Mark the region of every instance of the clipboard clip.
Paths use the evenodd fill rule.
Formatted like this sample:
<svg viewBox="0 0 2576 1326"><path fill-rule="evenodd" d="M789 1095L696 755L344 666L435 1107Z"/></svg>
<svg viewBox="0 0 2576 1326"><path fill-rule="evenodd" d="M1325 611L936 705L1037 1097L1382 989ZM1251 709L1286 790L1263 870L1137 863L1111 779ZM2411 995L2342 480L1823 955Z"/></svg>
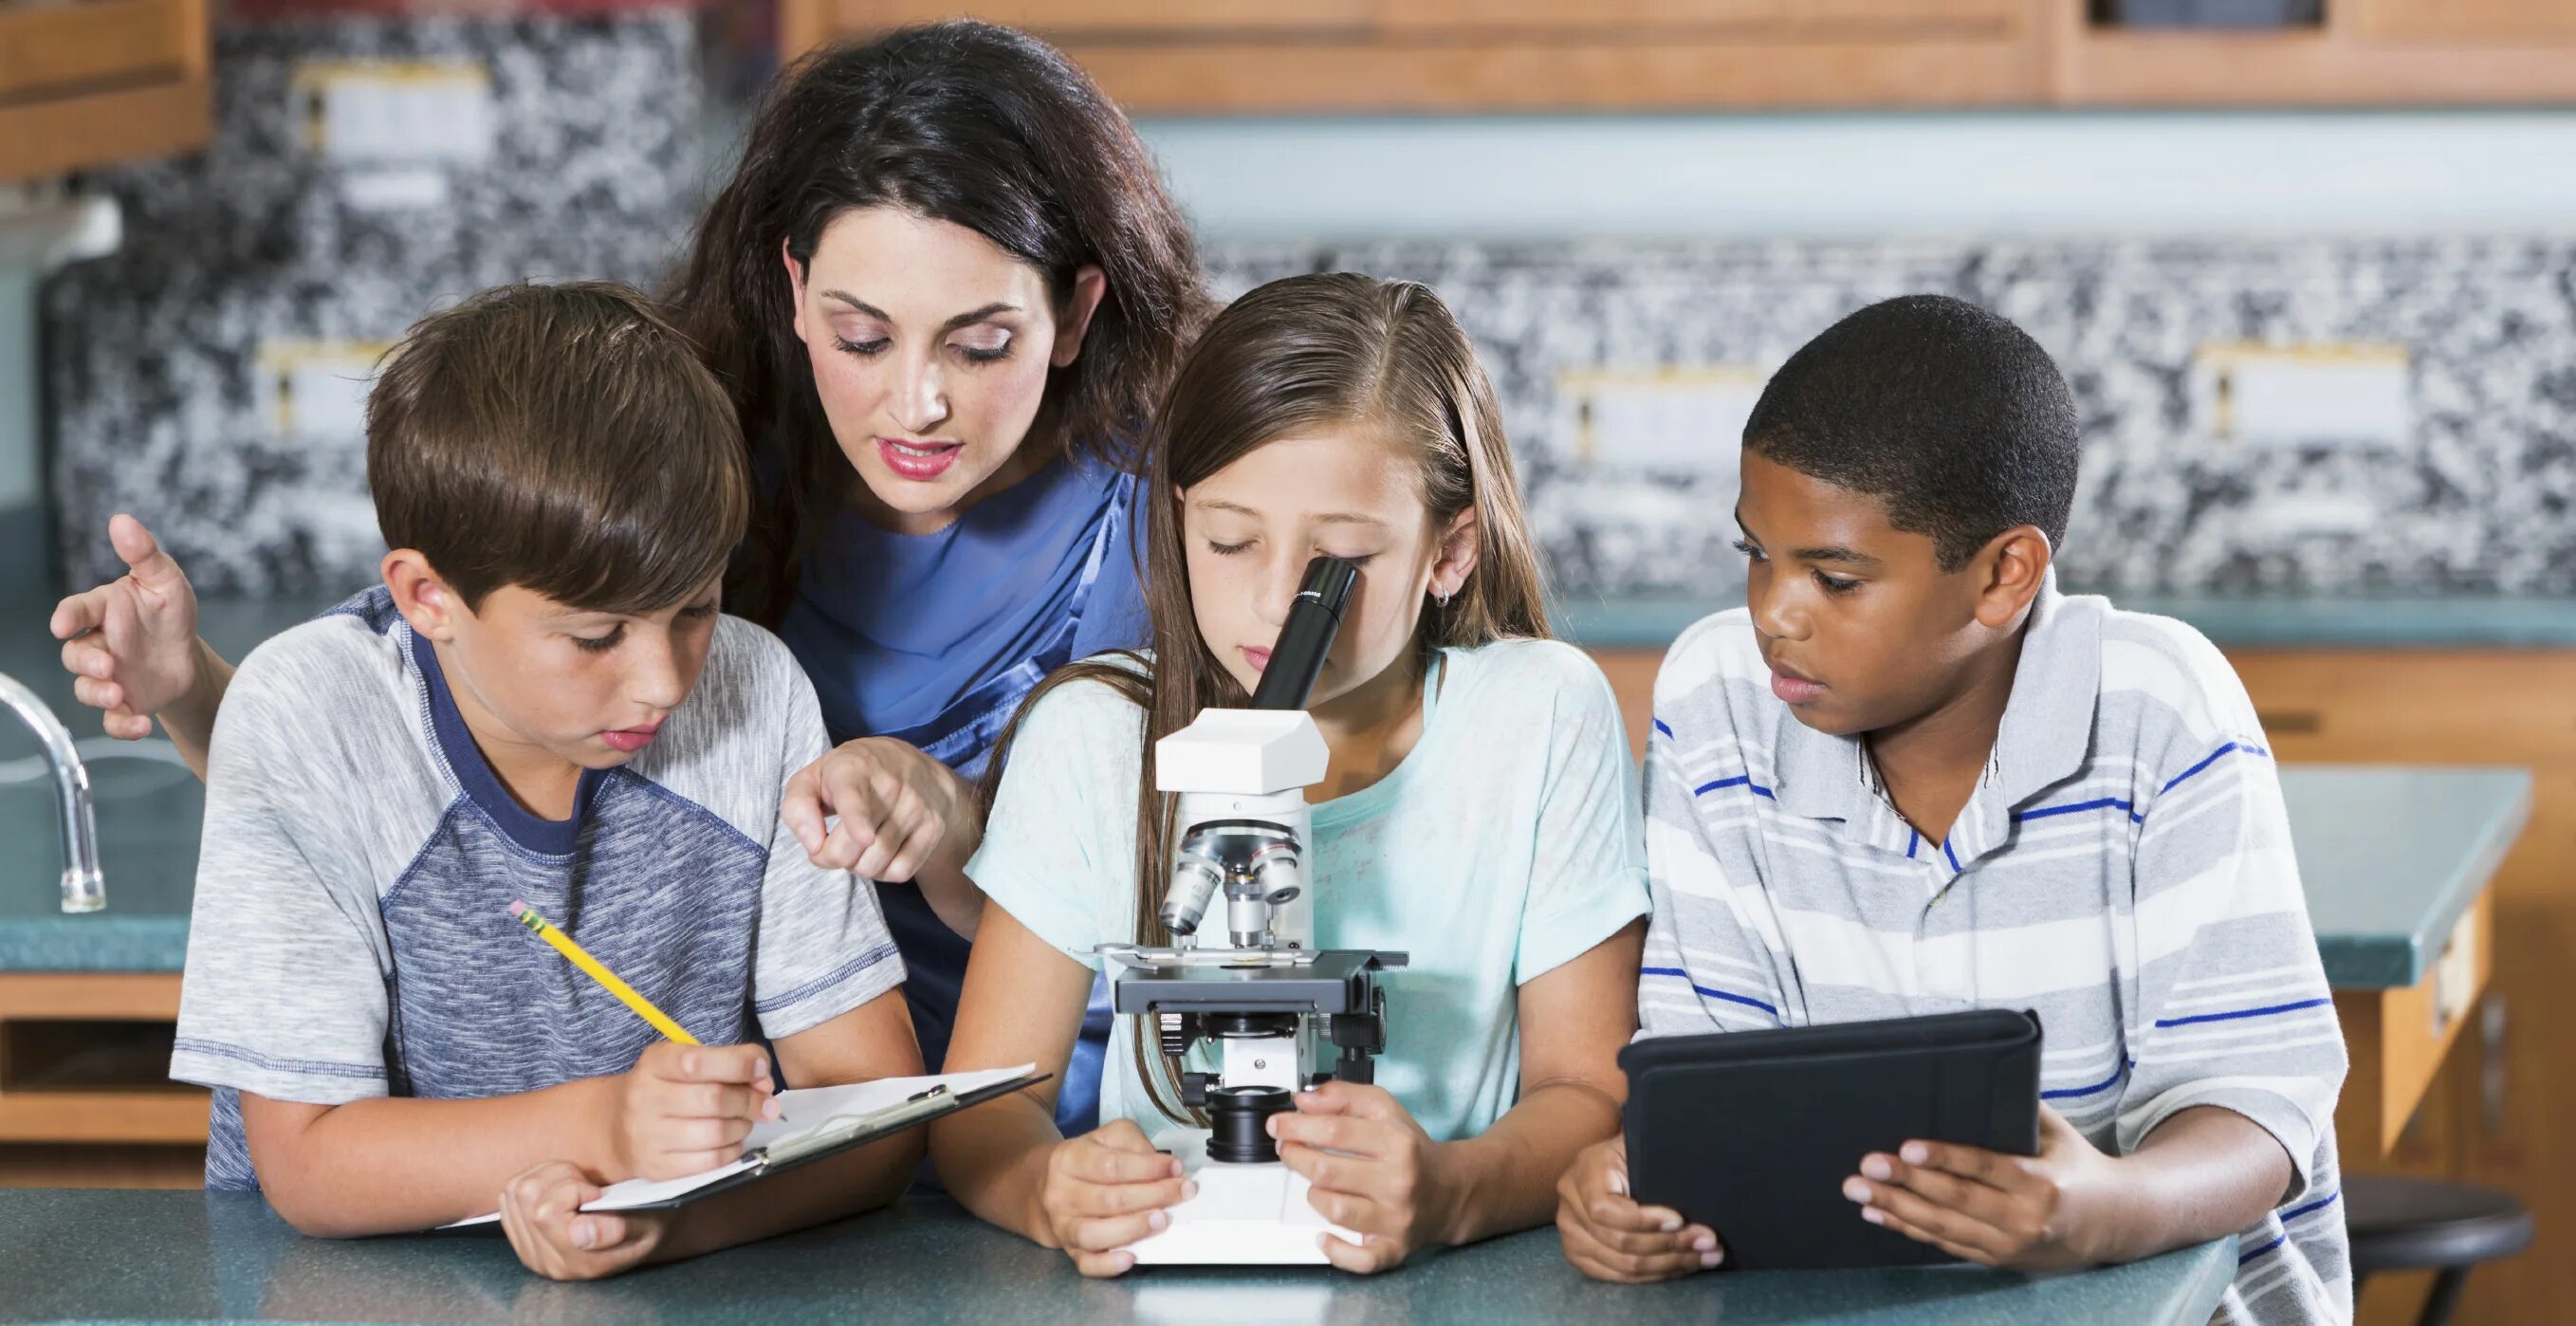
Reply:
<svg viewBox="0 0 2576 1326"><path fill-rule="evenodd" d="M806 1133L761 1148L751 1172L758 1173L837 1150L863 1140L890 1135L912 1125L961 1109L996 1095L1022 1089L1045 1079L1045 1073L997 1084L961 1095L952 1093L949 1083L939 1083L914 1094L899 1104L876 1110L834 1116Z"/></svg>

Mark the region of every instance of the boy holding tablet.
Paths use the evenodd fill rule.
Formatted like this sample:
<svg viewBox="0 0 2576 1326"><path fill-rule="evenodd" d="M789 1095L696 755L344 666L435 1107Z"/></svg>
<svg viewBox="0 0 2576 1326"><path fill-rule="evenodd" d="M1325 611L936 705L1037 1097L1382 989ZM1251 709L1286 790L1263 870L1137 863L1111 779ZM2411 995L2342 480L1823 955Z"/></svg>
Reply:
<svg viewBox="0 0 2576 1326"><path fill-rule="evenodd" d="M1699 622L1676 641L1658 675L1648 769L1648 847L1654 906L1639 997L1644 1036L1833 1023L1986 1007L2036 1010L2045 1028L2039 1155L2030 1159L1916 1140L1854 1159L1844 1190L1855 1216L1973 1261L2028 1269L2127 1261L2237 1232L2242 1263L2218 1319L2270 1323L2348 1320L2352 1302L2331 1121L2346 1057L2304 906L2275 769L2249 699L2219 652L2189 626L2057 592L2050 567L2073 505L2079 427L2067 385L2043 350L2010 323L1954 299L1910 296L1864 309L1827 330L1782 366L1747 423L1738 521L1750 561L1747 606ZM1604 1280L1658 1280L1723 1262L1715 1233L1629 1199L1624 1138L1586 1150L1560 1183L1560 1227L1574 1265Z"/></svg>

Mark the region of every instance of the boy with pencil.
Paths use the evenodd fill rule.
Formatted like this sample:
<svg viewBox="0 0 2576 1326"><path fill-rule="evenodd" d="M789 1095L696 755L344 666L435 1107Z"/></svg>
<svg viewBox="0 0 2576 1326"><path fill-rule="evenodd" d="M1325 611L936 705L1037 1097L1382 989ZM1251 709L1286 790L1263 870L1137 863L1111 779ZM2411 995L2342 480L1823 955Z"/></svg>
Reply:
<svg viewBox="0 0 2576 1326"><path fill-rule="evenodd" d="M2351 1291L2332 1118L2347 1060L2301 891L2277 774L2247 692L2215 647L2185 624L2058 592L2051 568L2075 498L2079 427L2069 388L2043 349L2009 322L1955 299L1919 295L1867 307L1820 334L1778 370L1745 427L1738 520L1749 559L1747 602L1683 632L1658 672L1648 759L1647 845L1653 906L1638 1004L1644 1036L1803 1026L1984 1008L2033 1009L2044 1024L2039 1154L2031 1159L1911 1138L1853 1157L1842 1187L1853 1216L1974 1262L2031 1270L2128 1261L2235 1233L2240 1264L2215 1319L2272 1326L2350 1320ZM1722 1234L1632 1199L1624 1138L1586 1150L1561 1180L1559 1224L1572 1263L1603 1280L1657 1280L1722 1264Z"/></svg>
<svg viewBox="0 0 2576 1326"><path fill-rule="evenodd" d="M718 610L718 579L747 522L750 483L727 397L681 338L635 293L607 284L497 288L419 322L389 359L368 401L368 477L388 552L380 585L255 650L237 671L212 737L203 841L172 1077L216 1088L207 1186L259 1190L301 1232L334 1237L421 1229L499 1209L523 1261L556 1278L593 1277L792 1229L889 1200L911 1178L921 1150L913 1132L667 1215L578 1215L577 1207L609 1182L692 1174L733 1159L754 1121L776 1115L769 1039L786 1086L812 1086L919 1073L894 947L866 882L813 865L777 811L786 777L826 749L811 687L777 639ZM630 1004L513 919L520 909L542 915L638 992Z"/></svg>

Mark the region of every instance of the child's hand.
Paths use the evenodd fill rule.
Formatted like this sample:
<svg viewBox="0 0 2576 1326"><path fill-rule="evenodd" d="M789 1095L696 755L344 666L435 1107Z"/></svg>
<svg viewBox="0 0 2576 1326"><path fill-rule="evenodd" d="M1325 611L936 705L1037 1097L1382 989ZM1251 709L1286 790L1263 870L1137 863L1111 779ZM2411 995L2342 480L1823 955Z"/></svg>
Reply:
<svg viewBox="0 0 2576 1326"><path fill-rule="evenodd" d="M176 563L134 516L119 514L109 522L110 542L130 571L113 582L61 600L49 621L50 634L64 641L62 665L75 676L74 695L82 703L105 711L101 725L109 736L131 740L151 734L152 716L186 696L198 681L197 607L191 586Z"/></svg>
<svg viewBox="0 0 2576 1326"><path fill-rule="evenodd" d="M1309 1203L1330 1221L1363 1236L1357 1245L1331 1234L1318 1236L1328 1261L1347 1272L1370 1273L1398 1266L1412 1251L1440 1240L1454 1213L1455 1196L1440 1163L1441 1150L1393 1096L1382 1088L1335 1081L1296 1096L1296 1112L1273 1115L1267 1125L1285 1165L1310 1181Z"/></svg>
<svg viewBox="0 0 2576 1326"><path fill-rule="evenodd" d="M1135 1258L1125 1247L1169 1226L1167 1208L1196 1194L1196 1184L1183 1180L1180 1161L1156 1149L1134 1121L1121 1118L1105 1123L1092 1132L1058 1143L1050 1154L1040 1201L1044 1223L1055 1245L1069 1253L1082 1275L1098 1277L1116 1276L1133 1267Z"/></svg>
<svg viewBox="0 0 2576 1326"><path fill-rule="evenodd" d="M1896 1157L1876 1152L1861 1160L1861 1174L1845 1180L1844 1195L1862 1205L1862 1217L1960 1258L1987 1265L2032 1270L2096 1264L2105 1239L2098 1211L2117 1162L2096 1149L2055 1111L2041 1107L2040 1155L2026 1158L1950 1144L1908 1141Z"/></svg>
<svg viewBox="0 0 2576 1326"><path fill-rule="evenodd" d="M875 881L911 881L958 824L971 824L976 817L971 788L940 762L907 743L893 738L866 738L844 743L792 776L781 797L781 816L818 867L848 871ZM826 830L827 820L835 815L840 822Z"/></svg>
<svg viewBox="0 0 2576 1326"><path fill-rule="evenodd" d="M610 1134L622 1174L658 1180L700 1173L739 1158L743 1141L757 1121L780 1117L766 1049L756 1045L713 1047L660 1042L647 1049L632 1070L618 1078L617 1117Z"/></svg>
<svg viewBox="0 0 2576 1326"><path fill-rule="evenodd" d="M500 1218L513 1250L530 1270L554 1280L590 1280L618 1274L646 1260L660 1244L665 1225L661 1218L646 1214L581 1214L580 1206L599 1197L602 1191L569 1162L545 1162L508 1181L501 1193Z"/></svg>
<svg viewBox="0 0 2576 1326"><path fill-rule="evenodd" d="M1724 1252L1711 1228L1686 1224L1679 1212L1666 1207L1641 1205L1630 1196L1623 1134L1584 1148L1558 1182L1558 1224L1565 1254L1572 1265L1592 1278L1625 1283L1649 1283L1720 1266Z"/></svg>

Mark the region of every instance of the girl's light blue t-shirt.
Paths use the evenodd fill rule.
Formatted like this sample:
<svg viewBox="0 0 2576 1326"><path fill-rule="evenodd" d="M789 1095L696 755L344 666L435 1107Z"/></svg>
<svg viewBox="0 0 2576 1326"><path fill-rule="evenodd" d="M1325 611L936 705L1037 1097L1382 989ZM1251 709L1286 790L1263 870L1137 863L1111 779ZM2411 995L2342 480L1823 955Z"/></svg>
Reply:
<svg viewBox="0 0 2576 1326"><path fill-rule="evenodd" d="M1318 947L1405 950L1411 964L1384 977L1389 1028L1377 1078L1435 1140L1478 1135L1515 1102L1520 1081L1516 987L1587 951L1648 911L1635 771L1609 684L1587 655L1559 641L1516 640L1442 652L1425 691L1423 731L1413 751L1378 784L1314 806L1310 860ZM1134 829L1143 712L1099 682L1075 682L1052 691L1029 713L1011 751L982 845L967 870L988 896L1050 945L1095 968L1094 946L1135 939ZM1119 1017L1108 1050L1099 1118L1130 1117L1152 1134L1169 1126L1137 1079L1132 1047L1137 1018Z"/></svg>

